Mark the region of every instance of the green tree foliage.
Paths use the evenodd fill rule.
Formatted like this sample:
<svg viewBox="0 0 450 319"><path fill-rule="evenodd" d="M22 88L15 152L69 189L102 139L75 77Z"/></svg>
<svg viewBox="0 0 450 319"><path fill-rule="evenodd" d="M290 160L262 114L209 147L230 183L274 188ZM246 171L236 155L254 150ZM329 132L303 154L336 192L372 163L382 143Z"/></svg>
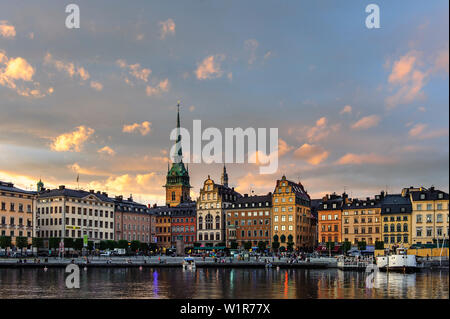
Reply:
<svg viewBox="0 0 450 319"><path fill-rule="evenodd" d="M16 247L20 249L24 248L28 246L28 242L27 237L19 236L17 236L16 239Z"/></svg>

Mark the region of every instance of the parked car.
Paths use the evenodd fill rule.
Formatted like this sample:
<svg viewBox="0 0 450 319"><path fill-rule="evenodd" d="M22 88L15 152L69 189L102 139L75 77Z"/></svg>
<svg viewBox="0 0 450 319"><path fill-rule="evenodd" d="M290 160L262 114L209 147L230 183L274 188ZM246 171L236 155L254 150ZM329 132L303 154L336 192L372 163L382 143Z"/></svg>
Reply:
<svg viewBox="0 0 450 319"><path fill-rule="evenodd" d="M102 253L99 255L102 257L108 257L112 256L112 253L110 251L106 251Z"/></svg>

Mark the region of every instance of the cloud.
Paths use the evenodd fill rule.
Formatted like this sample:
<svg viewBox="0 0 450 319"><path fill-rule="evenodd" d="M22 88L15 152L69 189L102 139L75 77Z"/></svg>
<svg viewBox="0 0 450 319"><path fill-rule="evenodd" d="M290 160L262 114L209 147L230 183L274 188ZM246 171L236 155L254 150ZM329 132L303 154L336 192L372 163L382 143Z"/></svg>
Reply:
<svg viewBox="0 0 450 319"><path fill-rule="evenodd" d="M394 94L386 98L386 105L388 109L393 108L401 104L407 104L424 98L425 96L423 89L430 77L443 70L448 75L449 63L448 42L447 47L432 53L424 59L421 51L412 50L399 58L393 64L391 72L388 77L388 83L397 90Z"/></svg>
<svg viewBox="0 0 450 319"><path fill-rule="evenodd" d="M98 150L97 152L101 154L106 154L112 156L114 156L116 153L113 149L108 146L104 146L104 147Z"/></svg>
<svg viewBox="0 0 450 319"><path fill-rule="evenodd" d="M157 95L168 91L170 87L170 83L168 79L166 78L158 83L157 86L153 87L149 85L146 88L146 94L149 96Z"/></svg>
<svg viewBox="0 0 450 319"><path fill-rule="evenodd" d="M299 126L291 127L287 130L289 135L294 135L298 140L302 142L307 141L310 143L316 143L326 138L332 133L336 133L340 129L341 125L339 124L329 125L327 117L320 117L316 122L314 126L305 126L297 127Z"/></svg>
<svg viewBox="0 0 450 319"><path fill-rule="evenodd" d="M351 126L352 129L360 130L363 129L369 129L369 128L377 126L380 121L380 117L376 115L371 115L362 118L353 124Z"/></svg>
<svg viewBox="0 0 450 319"><path fill-rule="evenodd" d="M249 39L244 42L245 49L250 52L250 56L248 62L249 64L253 64L255 62L256 58L256 51L259 45L258 41L254 39Z"/></svg>
<svg viewBox="0 0 450 319"><path fill-rule="evenodd" d="M278 154L280 157L290 152L294 147L287 144L287 142L280 138L279 137L278 144Z"/></svg>
<svg viewBox="0 0 450 319"><path fill-rule="evenodd" d="M73 163L75 164L71 164L67 165L67 168L78 174L88 175L93 176L110 176L111 174L109 172L98 170L94 168L85 168L81 167L78 163Z"/></svg>
<svg viewBox="0 0 450 319"><path fill-rule="evenodd" d="M91 88L96 89L94 90L101 91L103 89L103 85L100 82L92 81L90 83Z"/></svg>
<svg viewBox="0 0 450 319"><path fill-rule="evenodd" d="M313 165L317 165L324 161L329 155L329 152L325 150L321 147L316 145L312 145L305 143L307 144L304 144L294 152L294 156L300 159L302 159Z"/></svg>
<svg viewBox="0 0 450 319"><path fill-rule="evenodd" d="M129 125L124 125L122 131L127 133L131 133L137 130L141 133L142 136L144 136L151 132L151 124L153 123L146 121L145 121L140 124L136 123Z"/></svg>
<svg viewBox="0 0 450 319"><path fill-rule="evenodd" d="M254 174L250 172L237 180L237 185L236 190L242 194L247 193L251 193L252 189L256 194L265 194L274 190L276 181L274 180L272 175L268 174Z"/></svg>
<svg viewBox="0 0 450 319"><path fill-rule="evenodd" d="M368 164L386 164L391 163L394 161L393 160L386 157L383 157L372 153L368 154L359 154L347 153L347 154L341 157L336 163L336 164L343 165L351 164L355 165Z"/></svg>
<svg viewBox="0 0 450 319"><path fill-rule="evenodd" d="M221 62L225 59L225 55L219 54L217 55L213 55L206 57L203 61L199 63L197 68L195 72L197 79L201 80L217 78L221 77L223 75L223 71L221 69Z"/></svg>
<svg viewBox="0 0 450 319"><path fill-rule="evenodd" d="M8 58L4 51L0 50L0 85L16 91L20 95L27 97L31 97L40 98L46 95L40 88L39 82L32 81L36 70L29 64L27 60L21 57ZM53 92L53 88L49 88L46 93L50 94ZM29 87L30 84L33 87Z"/></svg>
<svg viewBox="0 0 450 319"><path fill-rule="evenodd" d="M63 72L67 74L72 78L76 76L85 81L89 79L90 77L89 73L84 67L80 66L76 67L73 62L63 62L65 61L55 59L50 53L47 53L45 57L44 58L44 64L49 65L55 67L58 71Z"/></svg>
<svg viewBox="0 0 450 319"><path fill-rule="evenodd" d="M14 38L16 35L15 27L13 25L9 25L8 22L9 21L1 20L0 23L0 36L2 36L6 38Z"/></svg>
<svg viewBox="0 0 450 319"><path fill-rule="evenodd" d="M351 114L352 112L352 107L350 105L346 105L340 112L340 114L344 114L346 113Z"/></svg>
<svg viewBox="0 0 450 319"><path fill-rule="evenodd" d="M192 112L195 110L195 106L193 105L192 104L189 108L189 111Z"/></svg>
<svg viewBox="0 0 450 319"><path fill-rule="evenodd" d="M431 130L427 130L428 124L418 123L411 128L408 133L410 137L420 139L420 140L436 138L447 136L448 136L449 132L448 128Z"/></svg>
<svg viewBox="0 0 450 319"><path fill-rule="evenodd" d="M422 112L426 112L426 108L422 106L417 109Z"/></svg>
<svg viewBox="0 0 450 319"><path fill-rule="evenodd" d="M176 26L175 22L171 19L169 17L169 19L165 21L159 22L160 28L161 39L164 39L166 36L171 35L175 35L175 30Z"/></svg>
<svg viewBox="0 0 450 319"><path fill-rule="evenodd" d="M266 60L269 59L272 55L273 57L273 53L271 51L267 51L264 56L264 59Z"/></svg>
<svg viewBox="0 0 450 319"><path fill-rule="evenodd" d="M91 136L95 131L94 129L84 126L78 126L75 131L67 133L60 135L53 139L53 143L51 145L51 149L58 152L71 151L80 152L83 145Z"/></svg>
<svg viewBox="0 0 450 319"><path fill-rule="evenodd" d="M123 69L127 69L129 73L130 74L137 79L146 82L148 82L148 78L151 73L151 69L146 68L142 68L140 64L137 64L139 63L129 65L126 61L122 59L117 59L116 63L119 67Z"/></svg>

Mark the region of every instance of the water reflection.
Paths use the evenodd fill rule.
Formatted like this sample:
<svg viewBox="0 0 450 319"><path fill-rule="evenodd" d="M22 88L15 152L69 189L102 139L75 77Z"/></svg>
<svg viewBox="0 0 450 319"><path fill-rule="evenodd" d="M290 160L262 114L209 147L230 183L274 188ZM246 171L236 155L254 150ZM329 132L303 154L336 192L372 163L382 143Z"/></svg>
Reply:
<svg viewBox="0 0 450 319"><path fill-rule="evenodd" d="M415 274L385 273L379 272L374 279L374 288L370 289L365 287L366 272L345 272L335 269L326 270L300 269L279 270L273 269L245 269L199 268L195 270L189 270L161 268L139 270L135 269L90 269L81 272L80 289L66 289L64 269L50 269L46 272L41 269L0 269L0 295L4 298L183 298L206 298L210 299L225 298L261 298L265 299L324 298L449 298L449 278L448 271L434 272L423 272Z"/></svg>

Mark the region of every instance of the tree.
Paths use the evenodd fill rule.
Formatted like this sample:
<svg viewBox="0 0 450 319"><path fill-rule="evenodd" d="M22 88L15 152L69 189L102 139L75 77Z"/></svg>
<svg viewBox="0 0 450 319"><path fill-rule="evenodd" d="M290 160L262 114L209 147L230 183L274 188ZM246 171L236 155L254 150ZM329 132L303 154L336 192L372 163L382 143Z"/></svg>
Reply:
<svg viewBox="0 0 450 319"><path fill-rule="evenodd" d="M201 246L201 243L197 242L194 242L193 246L196 247L196 248Z"/></svg>
<svg viewBox="0 0 450 319"><path fill-rule="evenodd" d="M366 242L364 241L360 241L362 242L358 242L358 249L361 250L365 250L366 248Z"/></svg>
<svg viewBox="0 0 450 319"><path fill-rule="evenodd" d="M28 242L27 237L19 236L17 236L16 239L16 247L20 249L22 249L28 246Z"/></svg>
<svg viewBox="0 0 450 319"><path fill-rule="evenodd" d="M238 248L238 244L234 239L232 242L231 240L230 247L232 249L236 249Z"/></svg>
<svg viewBox="0 0 450 319"><path fill-rule="evenodd" d="M347 241L344 241L342 246L343 252L345 255L351 248L351 244L350 242L346 240Z"/></svg>
<svg viewBox="0 0 450 319"><path fill-rule="evenodd" d="M286 251L286 247L284 246L282 246L279 248L280 252L285 252Z"/></svg>
<svg viewBox="0 0 450 319"><path fill-rule="evenodd" d="M88 250L91 251L94 249L94 242L92 241L88 241Z"/></svg>
<svg viewBox="0 0 450 319"><path fill-rule="evenodd" d="M78 238L74 240L73 248L77 250L82 250L83 246L83 240L82 238Z"/></svg>
<svg viewBox="0 0 450 319"><path fill-rule="evenodd" d="M116 242L113 240L108 240L106 243L106 248L110 250L112 250L117 247L117 242Z"/></svg>
<svg viewBox="0 0 450 319"><path fill-rule="evenodd" d="M280 247L280 243L277 241L273 241L272 243L272 247L273 251L278 251L279 247Z"/></svg>
<svg viewBox="0 0 450 319"><path fill-rule="evenodd" d="M281 235L280 239L281 243L285 243L286 241L286 237L283 233L283 235Z"/></svg>
<svg viewBox="0 0 450 319"><path fill-rule="evenodd" d="M55 237L51 237L53 238L49 238L49 248L51 249L55 249L59 248L59 244L61 240L62 239Z"/></svg>
<svg viewBox="0 0 450 319"><path fill-rule="evenodd" d="M265 250L266 248L266 242L262 241L259 241L258 244L258 248L260 251L261 252Z"/></svg>
<svg viewBox="0 0 450 319"><path fill-rule="evenodd" d="M101 250L105 250L107 248L107 244L106 241L103 240L99 242L98 248Z"/></svg>
<svg viewBox="0 0 450 319"><path fill-rule="evenodd" d="M273 241L276 242L280 241L279 240L279 236L278 235L274 235L273 237Z"/></svg>
<svg viewBox="0 0 450 319"><path fill-rule="evenodd" d="M384 250L384 241L376 241L375 244L375 249L378 250Z"/></svg>
<svg viewBox="0 0 450 319"><path fill-rule="evenodd" d="M119 240L117 244L118 247L116 248L127 249L128 247L128 241L126 240Z"/></svg>
<svg viewBox="0 0 450 319"><path fill-rule="evenodd" d="M131 241L130 249L134 252L138 250L140 246L140 241L136 240L132 240L134 241Z"/></svg>
<svg viewBox="0 0 450 319"><path fill-rule="evenodd" d="M70 238L64 238L64 248L73 248L74 246L74 239Z"/></svg>
<svg viewBox="0 0 450 319"><path fill-rule="evenodd" d="M43 238L33 237L32 240L32 246L37 248L38 252L39 250L39 249L43 247Z"/></svg>
<svg viewBox="0 0 450 319"><path fill-rule="evenodd" d="M326 243L327 250L333 250L335 247L335 243L331 241L330 241Z"/></svg>
<svg viewBox="0 0 450 319"><path fill-rule="evenodd" d="M222 247L226 245L224 242L219 242L221 243L218 243L214 246L218 247Z"/></svg>
<svg viewBox="0 0 450 319"><path fill-rule="evenodd" d="M0 247L3 248L11 247L11 237L9 236L0 236Z"/></svg>
<svg viewBox="0 0 450 319"><path fill-rule="evenodd" d="M250 241L246 241L248 242L244 242L243 245L244 249L247 250L251 249L252 247L252 242Z"/></svg>
<svg viewBox="0 0 450 319"><path fill-rule="evenodd" d="M293 237L290 233L290 235L288 235L288 243L293 243Z"/></svg>
<svg viewBox="0 0 450 319"><path fill-rule="evenodd" d="M293 250L294 243L292 242L288 242L287 245L287 250L290 252L294 251Z"/></svg>

